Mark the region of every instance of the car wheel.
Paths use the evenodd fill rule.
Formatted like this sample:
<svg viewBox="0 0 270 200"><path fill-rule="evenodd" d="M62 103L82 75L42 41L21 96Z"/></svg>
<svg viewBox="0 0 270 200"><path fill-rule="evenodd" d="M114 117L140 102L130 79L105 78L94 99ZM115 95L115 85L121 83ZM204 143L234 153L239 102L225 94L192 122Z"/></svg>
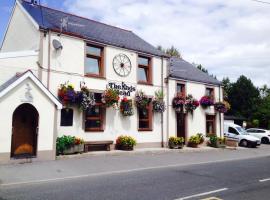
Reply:
<svg viewBox="0 0 270 200"><path fill-rule="evenodd" d="M246 140L241 140L240 145L240 146L247 147L248 147L248 141Z"/></svg>
<svg viewBox="0 0 270 200"><path fill-rule="evenodd" d="M270 143L269 142L269 139L264 137L264 138L261 139L261 143L266 144Z"/></svg>

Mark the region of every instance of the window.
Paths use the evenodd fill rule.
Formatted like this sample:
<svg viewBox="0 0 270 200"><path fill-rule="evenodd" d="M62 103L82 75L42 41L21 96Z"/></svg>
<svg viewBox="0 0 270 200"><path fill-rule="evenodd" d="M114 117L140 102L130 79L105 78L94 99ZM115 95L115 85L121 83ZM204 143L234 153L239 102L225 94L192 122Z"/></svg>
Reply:
<svg viewBox="0 0 270 200"><path fill-rule="evenodd" d="M152 103L151 103L145 108L147 109L144 109L138 108L138 113L139 127L139 131L152 131Z"/></svg>
<svg viewBox="0 0 270 200"><path fill-rule="evenodd" d="M183 84L177 83L177 94L181 94L181 95L185 96L185 84Z"/></svg>
<svg viewBox="0 0 270 200"><path fill-rule="evenodd" d="M229 127L228 132L234 134L238 135L239 134L236 129L235 129L231 127Z"/></svg>
<svg viewBox="0 0 270 200"><path fill-rule="evenodd" d="M206 88L206 95L208 96L212 96L210 97L214 98L214 88Z"/></svg>
<svg viewBox="0 0 270 200"><path fill-rule="evenodd" d="M215 130L215 115L206 115L206 135L208 136L212 135L216 135Z"/></svg>
<svg viewBox="0 0 270 200"><path fill-rule="evenodd" d="M99 47L87 44L86 47L86 53L85 68L85 72L86 76L104 77L103 62L103 47Z"/></svg>
<svg viewBox="0 0 270 200"><path fill-rule="evenodd" d="M146 57L139 56L138 59L138 81L139 83L150 84L152 83L152 76L151 72L152 74L151 63L151 59Z"/></svg>
<svg viewBox="0 0 270 200"><path fill-rule="evenodd" d="M90 131L88 132L95 131L103 131L104 122L105 114L105 110L102 105L101 98L101 93L95 93L94 96L96 102L95 106L92 107L85 111L85 131Z"/></svg>
<svg viewBox="0 0 270 200"><path fill-rule="evenodd" d="M72 126L73 124L73 109L62 109L61 112L61 120L60 125L63 126Z"/></svg>

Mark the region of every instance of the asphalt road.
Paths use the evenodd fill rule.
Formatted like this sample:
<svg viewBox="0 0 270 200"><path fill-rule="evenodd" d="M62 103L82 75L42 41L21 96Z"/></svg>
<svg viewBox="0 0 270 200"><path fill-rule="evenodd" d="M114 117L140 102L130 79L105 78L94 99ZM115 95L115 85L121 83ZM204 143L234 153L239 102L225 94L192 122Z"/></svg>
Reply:
<svg viewBox="0 0 270 200"><path fill-rule="evenodd" d="M48 180L43 182L34 182L5 185L0 186L0 200L16 199L23 200L53 199L58 200L62 199L99 200L107 199L124 200L150 200L199 199L206 199L209 197L216 197L220 199L237 200L270 200L270 156L265 157L253 158L242 160L227 161L214 163L214 162L196 165L180 166L171 166L158 168L148 168L137 170L125 171L114 173L108 173L94 174L90 176L82 176L52 180Z"/></svg>

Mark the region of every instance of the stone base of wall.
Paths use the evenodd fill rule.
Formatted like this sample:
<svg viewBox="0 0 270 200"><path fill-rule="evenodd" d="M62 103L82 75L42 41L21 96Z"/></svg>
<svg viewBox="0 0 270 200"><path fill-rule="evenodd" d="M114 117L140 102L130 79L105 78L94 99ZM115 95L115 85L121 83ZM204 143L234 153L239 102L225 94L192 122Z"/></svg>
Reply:
<svg viewBox="0 0 270 200"><path fill-rule="evenodd" d="M238 141L227 139L226 138L226 143L225 141L226 146L233 147L238 147Z"/></svg>
<svg viewBox="0 0 270 200"><path fill-rule="evenodd" d="M37 153L37 157L33 158L22 158L18 159L10 158L10 153L0 153L0 164L16 164L29 163L37 161L55 160L55 151L51 150L47 150L49 151L38 151Z"/></svg>
<svg viewBox="0 0 270 200"><path fill-rule="evenodd" d="M133 148L137 149L146 148L162 148L162 145L161 142L151 142L147 143L147 142L145 143L137 143L137 145ZM115 144L114 144L112 145L111 146L111 150L116 149ZM166 148L167 146L165 145L167 145L164 141L164 145L163 147Z"/></svg>

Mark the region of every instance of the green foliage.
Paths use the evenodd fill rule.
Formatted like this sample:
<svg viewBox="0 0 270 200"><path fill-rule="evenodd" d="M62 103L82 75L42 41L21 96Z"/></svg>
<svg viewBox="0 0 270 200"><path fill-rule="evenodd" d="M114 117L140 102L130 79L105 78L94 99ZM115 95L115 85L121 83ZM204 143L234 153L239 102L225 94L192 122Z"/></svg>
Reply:
<svg viewBox="0 0 270 200"><path fill-rule="evenodd" d="M198 133L196 134L200 140L200 143L198 144L202 144L204 141L204 137L202 133Z"/></svg>
<svg viewBox="0 0 270 200"><path fill-rule="evenodd" d="M221 138L216 136L217 135L213 135L211 136L210 136L209 140L209 144L208 144L209 146L217 148L221 146L222 144L224 147L225 142L225 138Z"/></svg>
<svg viewBox="0 0 270 200"><path fill-rule="evenodd" d="M252 122L252 126L258 128L259 126L259 120L257 119L253 119Z"/></svg>
<svg viewBox="0 0 270 200"><path fill-rule="evenodd" d="M158 48L157 49L170 56L175 57L181 58L182 57L178 49L173 46L170 46L172 47L166 49L164 48L160 45L156 47Z"/></svg>
<svg viewBox="0 0 270 200"><path fill-rule="evenodd" d="M182 137L170 137L169 140L169 145L170 143L176 145L180 145L184 143L184 138Z"/></svg>
<svg viewBox="0 0 270 200"><path fill-rule="evenodd" d="M127 136L121 135L123 136L119 136L116 141L116 145L119 146L127 146L132 147L136 145L136 141L133 137L129 136Z"/></svg>
<svg viewBox="0 0 270 200"><path fill-rule="evenodd" d="M194 135L190 137L188 141L189 144L196 144L196 145L200 144L201 140L201 139L198 135Z"/></svg>
<svg viewBox="0 0 270 200"><path fill-rule="evenodd" d="M63 153L63 151L69 148L74 145L75 141L75 137L73 136L68 136L64 135L62 136L57 138L56 144L56 148L57 152L58 155Z"/></svg>

